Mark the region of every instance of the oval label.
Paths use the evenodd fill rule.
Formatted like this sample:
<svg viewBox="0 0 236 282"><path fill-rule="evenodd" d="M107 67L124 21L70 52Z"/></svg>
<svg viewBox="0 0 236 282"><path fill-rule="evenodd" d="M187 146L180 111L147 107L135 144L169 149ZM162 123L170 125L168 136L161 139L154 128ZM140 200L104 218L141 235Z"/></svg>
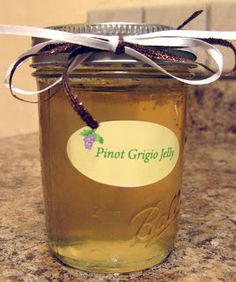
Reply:
<svg viewBox="0 0 236 282"><path fill-rule="evenodd" d="M67 152L69 159L74 167L85 176L97 182L109 185L130 188L148 185L159 181L167 176L174 168L178 159L179 153L179 143L175 133L166 127L153 123L137 121L112 121L100 123L99 129L93 130L88 127L84 127L75 132L69 139L67 145Z"/></svg>

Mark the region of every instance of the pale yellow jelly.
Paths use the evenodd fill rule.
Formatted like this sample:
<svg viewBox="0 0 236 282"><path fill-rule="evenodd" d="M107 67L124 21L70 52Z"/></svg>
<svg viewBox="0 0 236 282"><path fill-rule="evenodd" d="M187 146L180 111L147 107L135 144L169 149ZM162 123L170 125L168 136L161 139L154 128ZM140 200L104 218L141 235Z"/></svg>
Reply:
<svg viewBox="0 0 236 282"><path fill-rule="evenodd" d="M183 84L164 77L150 68L128 69L124 65L121 73L113 68L99 71L91 69L75 73L71 79L73 90L93 116L100 122L124 120L148 122L162 125L174 133L179 143L179 150L177 162L169 174L159 181L145 186L128 188L100 183L84 175L73 166L67 154L67 142L74 132L85 126L69 103L61 85L50 91L57 94L46 102L42 101L51 93L45 93L40 96L40 121L42 168L46 218L50 246L56 256L64 263L83 270L109 273L133 271L148 268L163 261L172 250L177 229L177 222L179 207L182 174L185 116L186 89ZM38 84L40 89L51 83L53 74L58 72L52 70L43 75L42 70L36 73ZM134 149L129 157L141 159L143 163L146 156ZM98 156L108 157L109 153L99 149ZM149 151L153 154L149 156L150 160L156 158L155 151ZM172 152L168 151L168 155L170 159ZM117 144L124 142L117 139ZM122 157L121 150L118 157ZM126 170L125 166L119 169Z"/></svg>

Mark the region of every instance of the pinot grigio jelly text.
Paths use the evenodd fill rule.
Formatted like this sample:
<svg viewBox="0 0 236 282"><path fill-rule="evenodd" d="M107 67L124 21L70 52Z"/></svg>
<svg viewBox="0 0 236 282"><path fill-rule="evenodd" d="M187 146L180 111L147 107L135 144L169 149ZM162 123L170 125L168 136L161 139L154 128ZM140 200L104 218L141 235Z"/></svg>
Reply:
<svg viewBox="0 0 236 282"><path fill-rule="evenodd" d="M158 151L154 150L145 150L131 149L127 151L123 150L125 149L119 150L110 150L107 148L102 147L98 147L97 149L96 156L97 158L114 159L126 159L133 160L142 161L145 163L147 163L151 161L162 161L163 159L167 159L172 160L173 157L175 153L174 149L172 147L162 148Z"/></svg>

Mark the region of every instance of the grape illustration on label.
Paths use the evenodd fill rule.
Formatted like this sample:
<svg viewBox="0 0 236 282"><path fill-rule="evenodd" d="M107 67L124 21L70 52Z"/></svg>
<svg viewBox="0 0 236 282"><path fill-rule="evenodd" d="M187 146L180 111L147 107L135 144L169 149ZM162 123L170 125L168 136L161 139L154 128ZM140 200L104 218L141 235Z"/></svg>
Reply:
<svg viewBox="0 0 236 282"><path fill-rule="evenodd" d="M104 142L104 141L103 137L98 134L95 132L96 130L89 129L85 129L79 134L83 136L84 136L83 141L84 141L84 145L85 149L91 150L93 146L94 142L99 142L97 143L103 144Z"/></svg>

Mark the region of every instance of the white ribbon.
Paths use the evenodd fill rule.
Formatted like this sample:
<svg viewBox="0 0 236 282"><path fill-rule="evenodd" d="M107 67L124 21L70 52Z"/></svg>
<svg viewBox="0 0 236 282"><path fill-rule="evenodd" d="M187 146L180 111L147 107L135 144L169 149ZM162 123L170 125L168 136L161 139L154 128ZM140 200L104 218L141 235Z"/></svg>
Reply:
<svg viewBox="0 0 236 282"><path fill-rule="evenodd" d="M236 40L236 32L206 31L176 30L166 30L146 34L127 36L123 37L125 42L149 46L157 46L183 48L190 47L202 47L211 57L215 61L217 68L216 73L206 78L195 80L181 78L171 74L155 62L147 57L143 54L129 47L125 47L125 54L133 57L145 63L175 79L182 82L194 85L201 85L210 83L216 81L221 75L223 71L223 57L219 49L212 45L199 39L210 38L232 40ZM49 44L67 42L103 50L115 52L119 42L119 36L104 36L92 34L77 34L61 31L42 28L24 26L4 25L0 25L0 34L25 36L49 39L47 42L39 43L19 56L10 66L7 71L5 80L5 84L9 89L9 76L15 63L26 55L32 55L37 53L44 47ZM18 88L12 87L12 89L15 93L27 95L38 94L53 87L62 81L62 77L61 77L53 83L44 89L37 91L26 91ZM83 62L91 53L88 53L75 59L67 71L71 72Z"/></svg>

